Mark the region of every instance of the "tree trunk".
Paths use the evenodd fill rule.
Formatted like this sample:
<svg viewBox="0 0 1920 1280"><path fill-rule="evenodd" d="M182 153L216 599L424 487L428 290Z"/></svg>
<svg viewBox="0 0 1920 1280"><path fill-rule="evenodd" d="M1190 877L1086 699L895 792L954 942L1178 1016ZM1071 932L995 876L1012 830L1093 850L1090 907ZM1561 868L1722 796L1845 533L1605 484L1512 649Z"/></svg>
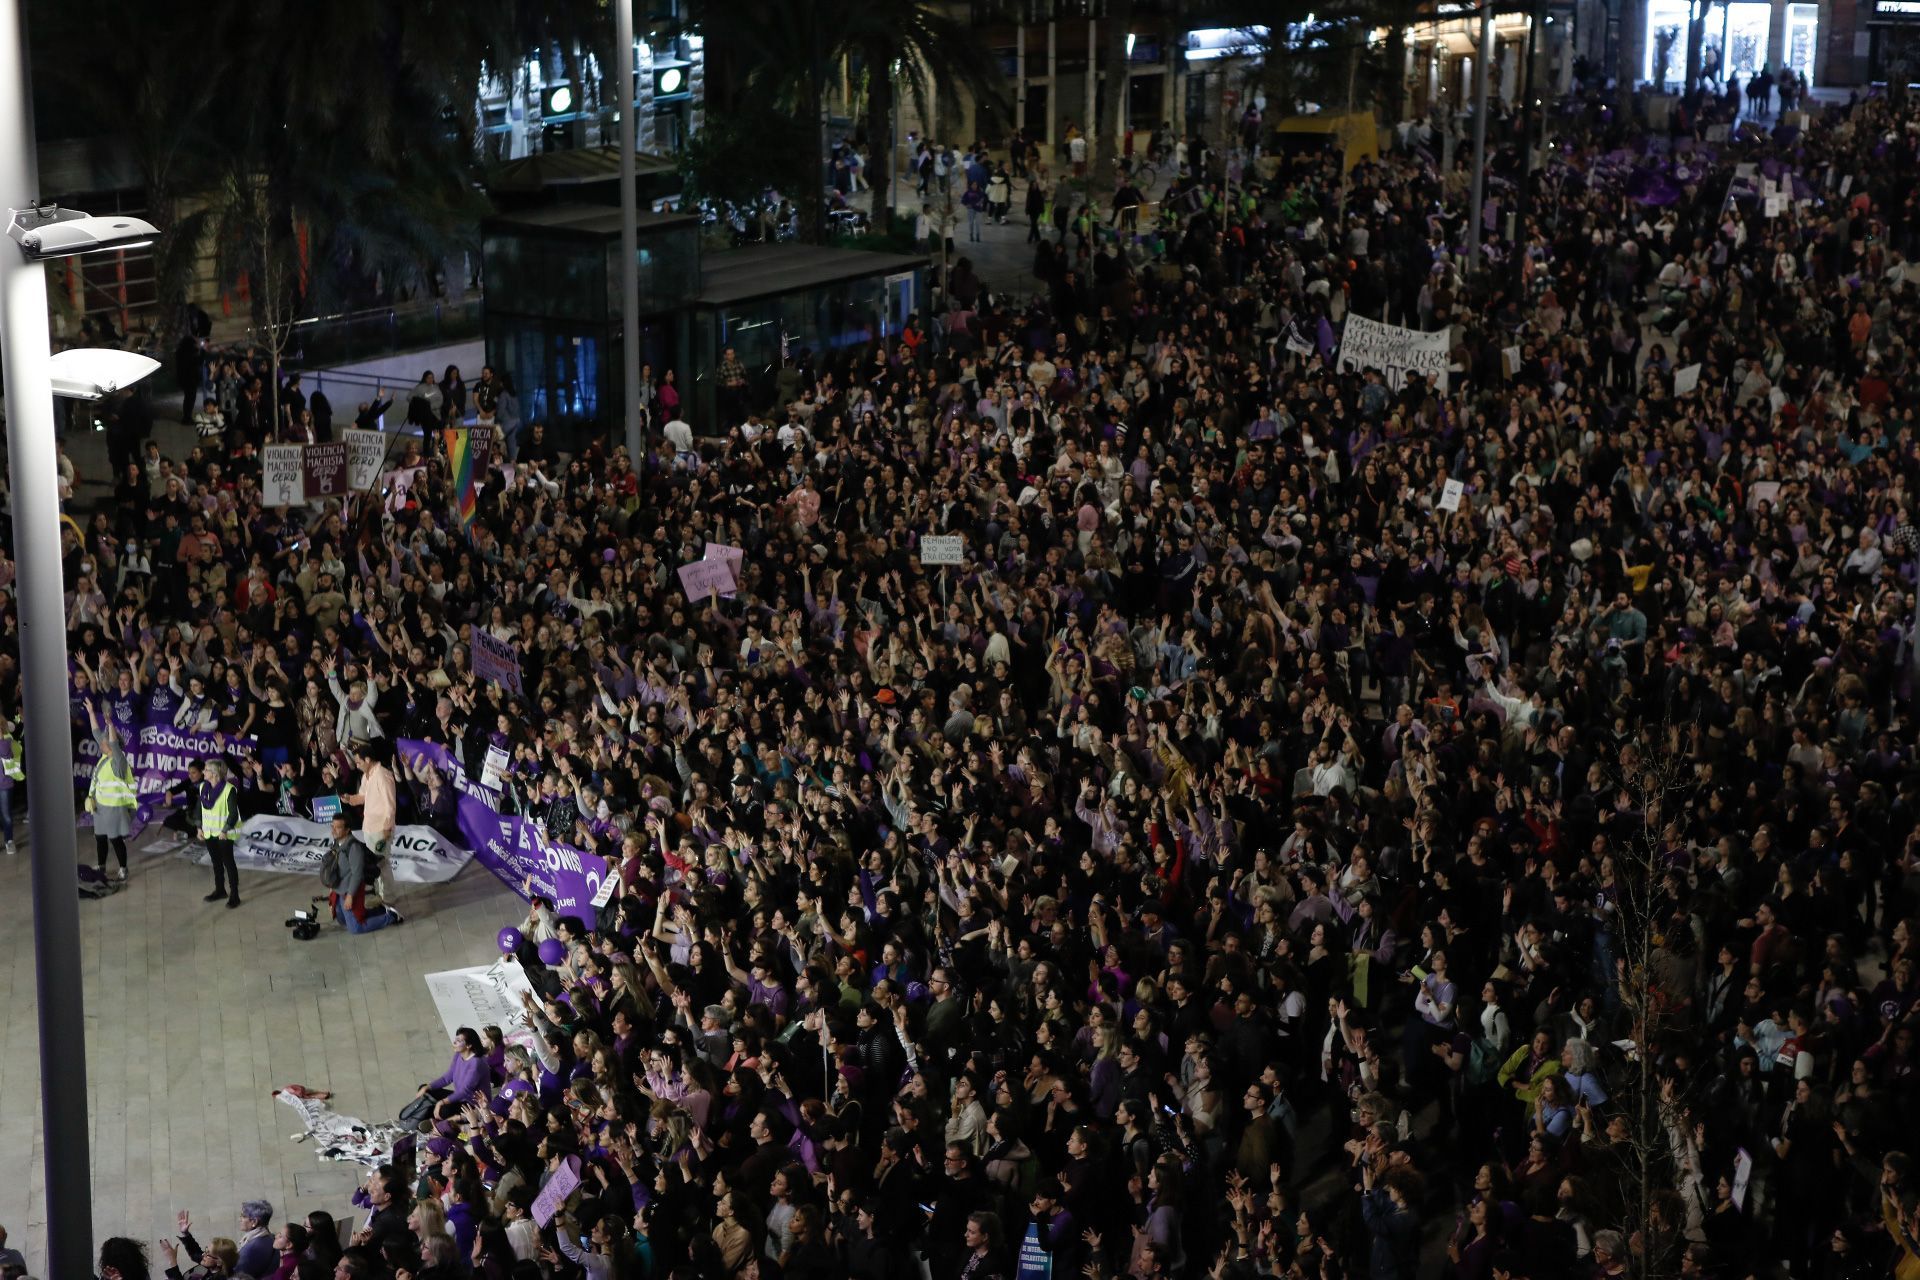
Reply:
<svg viewBox="0 0 1920 1280"><path fill-rule="evenodd" d="M1619 105L1623 116L1630 114L1633 95L1644 62L1645 52L1646 8L1642 0L1623 0L1621 7L1616 71Z"/></svg>
<svg viewBox="0 0 1920 1280"><path fill-rule="evenodd" d="M1406 63L1405 26L1396 24L1390 27L1385 46L1386 76L1386 123L1391 126L1398 124L1405 116Z"/></svg>
<svg viewBox="0 0 1920 1280"><path fill-rule="evenodd" d="M866 126L869 148L865 176L871 187L872 219L875 230L890 231L889 213L891 209L895 139L893 114L895 97L890 65L886 61L869 55L866 60L867 88Z"/></svg>
<svg viewBox="0 0 1920 1280"><path fill-rule="evenodd" d="M1089 193L1111 179L1115 159L1128 116L1127 99L1130 80L1130 66L1127 56L1127 37L1130 30L1133 0L1109 0L1100 34L1099 63L1089 61L1088 75L1096 75L1099 67L1106 69L1108 100L1103 119L1090 119L1087 126L1093 134L1088 177Z"/></svg>

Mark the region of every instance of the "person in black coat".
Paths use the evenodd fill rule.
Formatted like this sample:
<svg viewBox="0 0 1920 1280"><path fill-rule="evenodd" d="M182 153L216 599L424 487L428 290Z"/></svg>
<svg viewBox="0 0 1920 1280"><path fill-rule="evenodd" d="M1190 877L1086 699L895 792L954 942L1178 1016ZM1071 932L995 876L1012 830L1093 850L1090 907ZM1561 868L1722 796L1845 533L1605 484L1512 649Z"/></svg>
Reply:
<svg viewBox="0 0 1920 1280"><path fill-rule="evenodd" d="M204 362L204 351L201 341L190 333L182 335L174 356L174 374L177 388L182 392L180 420L183 424L190 424L203 378Z"/></svg>

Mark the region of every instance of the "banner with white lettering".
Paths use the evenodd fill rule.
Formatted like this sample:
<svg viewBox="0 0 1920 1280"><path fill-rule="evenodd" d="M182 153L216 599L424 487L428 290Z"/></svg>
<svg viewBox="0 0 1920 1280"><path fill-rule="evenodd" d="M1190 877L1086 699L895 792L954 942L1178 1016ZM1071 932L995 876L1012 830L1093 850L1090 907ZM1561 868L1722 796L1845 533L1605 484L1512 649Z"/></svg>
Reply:
<svg viewBox="0 0 1920 1280"><path fill-rule="evenodd" d="M331 837L330 826L301 818L266 815L249 818L235 840L235 863L240 870L318 875ZM402 826L395 829L387 854L387 873L400 883L437 884L452 880L475 856L427 826ZM197 843L186 847L190 860L203 865L209 860L206 849ZM355 833L364 842L368 841L365 832Z"/></svg>
<svg viewBox="0 0 1920 1280"><path fill-rule="evenodd" d="M1381 323L1350 312L1346 319L1336 367L1341 372L1378 369L1392 389L1401 390L1409 372L1421 374L1430 386L1444 392L1448 387L1449 340L1447 331L1427 333L1400 326Z"/></svg>
<svg viewBox="0 0 1920 1280"><path fill-rule="evenodd" d="M167 804L166 791L187 779L190 763L224 759L230 766L257 754L257 740L216 733L182 730L163 723L146 725L133 734L124 748L134 772L139 801L134 829L136 834ZM73 773L77 788L86 789L95 770L99 752L98 743L89 737L76 737ZM90 824L90 817L82 814L82 825Z"/></svg>

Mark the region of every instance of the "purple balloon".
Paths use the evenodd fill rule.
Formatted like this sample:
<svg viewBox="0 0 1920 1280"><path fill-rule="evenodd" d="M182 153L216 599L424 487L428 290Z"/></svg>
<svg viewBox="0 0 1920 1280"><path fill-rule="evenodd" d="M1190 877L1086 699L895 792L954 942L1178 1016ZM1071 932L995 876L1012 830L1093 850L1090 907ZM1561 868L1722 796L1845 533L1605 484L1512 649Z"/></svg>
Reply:
<svg viewBox="0 0 1920 1280"><path fill-rule="evenodd" d="M497 936L498 948L502 954L511 954L515 952L523 940L523 936L517 928L512 926L506 926L501 929Z"/></svg>
<svg viewBox="0 0 1920 1280"><path fill-rule="evenodd" d="M549 966L557 966L565 960L565 946L559 939L549 938L538 945L538 956L541 962Z"/></svg>

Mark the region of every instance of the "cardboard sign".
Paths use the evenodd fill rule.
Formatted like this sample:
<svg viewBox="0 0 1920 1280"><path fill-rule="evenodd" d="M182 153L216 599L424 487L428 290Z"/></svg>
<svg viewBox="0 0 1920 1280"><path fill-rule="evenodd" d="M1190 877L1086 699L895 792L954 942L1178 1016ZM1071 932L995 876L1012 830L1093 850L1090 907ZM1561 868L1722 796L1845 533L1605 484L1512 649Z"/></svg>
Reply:
<svg viewBox="0 0 1920 1280"><path fill-rule="evenodd" d="M611 874L603 879L599 888L591 900L593 905L597 909L602 909L606 907L621 884L620 876Z"/></svg>
<svg viewBox="0 0 1920 1280"><path fill-rule="evenodd" d="M559 1168L553 1172L533 1203L531 1215L539 1227L544 1228L561 1208L567 1199L580 1186L579 1157L570 1155L566 1157Z"/></svg>
<svg viewBox="0 0 1920 1280"><path fill-rule="evenodd" d="M1441 510L1450 512L1459 511L1464 495L1464 484L1458 480L1450 479L1444 482L1443 491L1438 505Z"/></svg>
<svg viewBox="0 0 1920 1280"><path fill-rule="evenodd" d="M1517 376L1522 364L1523 355L1521 346L1516 345L1502 348L1503 369L1508 379Z"/></svg>
<svg viewBox="0 0 1920 1280"><path fill-rule="evenodd" d="M920 562L924 565L960 565L964 563L964 542L961 535L927 535L920 540Z"/></svg>
<svg viewBox="0 0 1920 1280"><path fill-rule="evenodd" d="M379 479L384 465L388 438L381 431L349 428L342 433L348 451L347 470L347 484L349 489L358 492L371 488Z"/></svg>
<svg viewBox="0 0 1920 1280"><path fill-rule="evenodd" d="M267 508L304 505L305 500L305 483L303 465L303 445L265 445L262 450L262 502Z"/></svg>
<svg viewBox="0 0 1920 1280"><path fill-rule="evenodd" d="M1673 377L1673 391L1675 396L1685 395L1694 391L1699 386L1702 368L1700 362L1675 370Z"/></svg>
<svg viewBox="0 0 1920 1280"><path fill-rule="evenodd" d="M1769 219L1777 217L1785 211L1786 203L1786 197L1776 194L1765 196L1764 203L1764 216Z"/></svg>
<svg viewBox="0 0 1920 1280"><path fill-rule="evenodd" d="M678 573L683 589L689 601L706 600L710 595L730 593L736 589L737 583L730 565L725 560L702 560L680 566Z"/></svg>
<svg viewBox="0 0 1920 1280"><path fill-rule="evenodd" d="M305 446L303 453L304 491L307 503L322 502L330 498L344 496L347 491L348 477L349 446L345 440Z"/></svg>
<svg viewBox="0 0 1920 1280"><path fill-rule="evenodd" d="M471 666L477 678L498 685L517 696L523 693L519 650L515 644L497 639L483 628L476 626L471 630Z"/></svg>
<svg viewBox="0 0 1920 1280"><path fill-rule="evenodd" d="M702 560L725 563L733 575L736 586L740 580L742 567L744 562L744 551L740 548L724 543L710 542L705 547ZM722 592L723 597L732 597L733 591Z"/></svg>

